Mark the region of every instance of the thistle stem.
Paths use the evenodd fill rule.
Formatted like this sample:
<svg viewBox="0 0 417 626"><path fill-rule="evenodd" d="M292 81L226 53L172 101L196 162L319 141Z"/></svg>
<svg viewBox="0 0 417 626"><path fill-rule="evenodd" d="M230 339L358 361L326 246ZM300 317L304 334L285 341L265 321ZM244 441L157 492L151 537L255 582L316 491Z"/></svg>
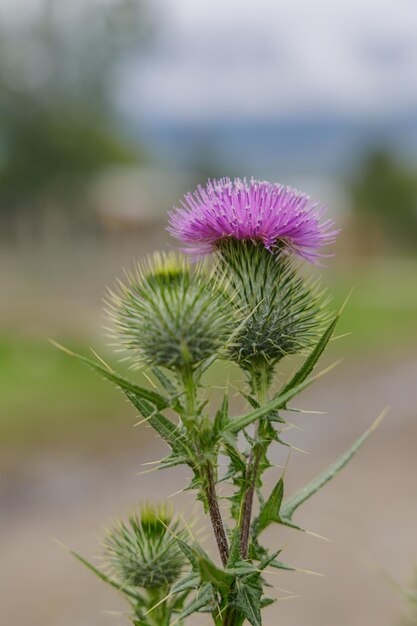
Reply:
<svg viewBox="0 0 417 626"><path fill-rule="evenodd" d="M239 617L235 609L229 606L226 610L225 616L223 622L223 626L237 626L239 622L239 620L238 622Z"/></svg>
<svg viewBox="0 0 417 626"><path fill-rule="evenodd" d="M229 556L229 547L220 510L216 491L212 465L208 461L206 470L207 472L207 485L206 492L210 517L214 533L221 559L224 568L227 564Z"/></svg>
<svg viewBox="0 0 417 626"><path fill-rule="evenodd" d="M210 461L206 461L203 472L205 473L205 493L211 522L215 538L223 566L225 567L228 561L229 555L229 549L228 542L218 501L214 476L213 467ZM188 369L182 372L182 378L187 401L187 421L196 419L197 404L196 391L196 383L192 371Z"/></svg>
<svg viewBox="0 0 417 626"><path fill-rule="evenodd" d="M262 433L263 418L256 423L254 437L255 442L250 453L247 464L245 482L247 486L243 503L241 522L241 530L240 553L243 559L248 558L250 533L254 496L263 446L259 440ZM266 401L270 378L269 373L266 368L262 368L258 373L253 376L253 382L258 402L260 406Z"/></svg>

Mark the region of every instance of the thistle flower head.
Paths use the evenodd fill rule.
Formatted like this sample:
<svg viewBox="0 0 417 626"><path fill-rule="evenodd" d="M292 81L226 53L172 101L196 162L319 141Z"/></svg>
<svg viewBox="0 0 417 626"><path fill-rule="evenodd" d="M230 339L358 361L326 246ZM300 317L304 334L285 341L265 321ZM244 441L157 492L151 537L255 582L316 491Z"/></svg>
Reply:
<svg viewBox="0 0 417 626"><path fill-rule="evenodd" d="M127 523L121 521L111 529L104 541L104 556L112 573L121 584L140 587L147 589L154 589L170 585L178 579L185 564L185 559L178 545L176 537L185 538L185 533L179 529L179 522L172 518L171 512L164 506L154 506L148 505L139 512L132 512Z"/></svg>
<svg viewBox="0 0 417 626"><path fill-rule="evenodd" d="M223 279L216 279L213 272L208 272L202 264L191 267L187 260L175 254L165 255L156 254L148 260L144 267L138 266L134 272L127 274L127 283L119 283L119 292L111 294L110 313L115 325L115 334L122 346L133 354L133 361L144 364L163 366L178 371L195 366L217 353L227 341L234 329L233 310L230 301L230 293L224 288Z"/></svg>
<svg viewBox="0 0 417 626"><path fill-rule="evenodd" d="M228 239L260 241L271 253L278 248L293 252L313 263L322 255L319 251L321 247L334 242L338 231L334 229L333 221L329 219L321 221L326 209L317 206L309 196L290 187L256 180L221 178L223 179L209 181L205 187L199 186L195 192L185 195L180 207L171 212L168 230L172 235L186 245L186 250L199 254L206 254L216 249L221 241Z"/></svg>

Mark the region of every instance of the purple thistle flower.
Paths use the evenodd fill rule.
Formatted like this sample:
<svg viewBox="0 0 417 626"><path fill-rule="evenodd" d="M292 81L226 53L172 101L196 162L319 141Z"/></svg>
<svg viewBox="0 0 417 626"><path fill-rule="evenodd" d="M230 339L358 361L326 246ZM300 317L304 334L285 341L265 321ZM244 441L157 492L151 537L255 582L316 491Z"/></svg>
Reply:
<svg viewBox="0 0 417 626"><path fill-rule="evenodd" d="M339 231L334 229L334 222L330 219L320 221L326 210L313 202L309 196L290 187L252 179L249 184L247 180L223 178L219 180L209 180L205 188L200 184L195 192L186 194L181 202L181 206L170 213L168 232L186 245L185 251L201 255L211 253L223 239L229 238L262 242L272 253L277 246L285 248L314 263L323 255L318 250L323 246L333 243Z"/></svg>

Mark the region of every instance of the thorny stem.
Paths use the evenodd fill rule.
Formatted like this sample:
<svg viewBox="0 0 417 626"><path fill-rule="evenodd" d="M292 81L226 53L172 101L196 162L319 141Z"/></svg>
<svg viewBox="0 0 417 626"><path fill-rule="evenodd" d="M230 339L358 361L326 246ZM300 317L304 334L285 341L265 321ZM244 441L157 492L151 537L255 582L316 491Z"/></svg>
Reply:
<svg viewBox="0 0 417 626"><path fill-rule="evenodd" d="M241 524L241 530L240 553L243 559L248 558L250 532L254 497L262 451L262 445L259 438L262 433L262 426L263 418L256 423L254 437L255 442L248 458L245 481L247 488L244 498L242 511ZM265 402L269 384L269 378L268 373L265 368L253 380L257 380L256 391L257 399L260 406Z"/></svg>
<svg viewBox="0 0 417 626"><path fill-rule="evenodd" d="M216 488L212 464L208 461L205 465L206 481L205 490L211 523L222 563L224 567L227 565L229 554L229 547L216 492ZM195 418L196 406L196 383L190 370L183 372L183 382L187 400L187 412L189 418Z"/></svg>

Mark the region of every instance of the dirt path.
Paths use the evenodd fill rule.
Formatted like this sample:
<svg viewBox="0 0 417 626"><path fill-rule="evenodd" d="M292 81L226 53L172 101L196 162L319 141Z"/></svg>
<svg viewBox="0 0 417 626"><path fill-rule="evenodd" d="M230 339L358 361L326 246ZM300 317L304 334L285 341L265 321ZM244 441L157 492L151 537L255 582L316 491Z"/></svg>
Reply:
<svg viewBox="0 0 417 626"><path fill-rule="evenodd" d="M417 358L405 362L381 366L375 375L366 370L353 372L342 367L304 394L299 406L328 411L326 415L294 414L293 419L303 430L294 430L287 436L294 444L310 451L311 455L293 454L288 474L290 492L323 468L366 428L385 405L391 404L391 414L349 468L299 513L297 520L306 527L333 540L329 543L310 536L286 532L277 526L269 536L275 544L290 542L282 557L291 564L325 573L327 578L298 574L288 574L271 578L274 584L300 594L301 598L284 601L266 614L265 625L308 626L393 626L398 623L402 602L373 568L377 564L404 582L417 563ZM16 477L0 483L1 523L0 546L0 624L10 626L122 626L129 622L122 615L106 614L102 610L123 611L124 605L117 595L97 581L53 541L53 536L88 556L96 554L102 525L127 509L137 500L167 496L178 489L179 475L176 470L139 477L140 463L158 458L164 452L155 438L154 446L114 458L88 460L69 452L37 458ZM178 506L188 510L194 498L189 494L177 499ZM276 461L281 463L285 458L277 454Z"/></svg>

